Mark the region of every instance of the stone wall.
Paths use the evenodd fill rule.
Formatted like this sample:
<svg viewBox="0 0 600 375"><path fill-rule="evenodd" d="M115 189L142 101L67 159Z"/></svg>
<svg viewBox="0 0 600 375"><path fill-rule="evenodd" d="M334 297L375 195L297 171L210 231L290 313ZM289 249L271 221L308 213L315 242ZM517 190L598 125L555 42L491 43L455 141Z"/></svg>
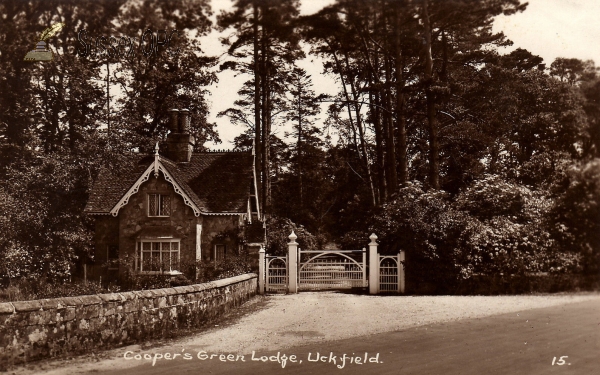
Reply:
<svg viewBox="0 0 600 375"><path fill-rule="evenodd" d="M257 276L253 273L202 284L162 289L28 301L0 303L0 372L12 365L45 358L79 354L136 343L153 338L173 337L179 330L203 326L214 321L227 311L242 304L257 292Z"/></svg>

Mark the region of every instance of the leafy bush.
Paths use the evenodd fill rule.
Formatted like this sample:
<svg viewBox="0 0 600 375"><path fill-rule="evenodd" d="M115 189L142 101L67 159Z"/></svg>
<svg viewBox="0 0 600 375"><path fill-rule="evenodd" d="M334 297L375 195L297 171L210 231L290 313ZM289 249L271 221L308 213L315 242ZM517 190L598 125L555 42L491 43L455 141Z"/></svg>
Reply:
<svg viewBox="0 0 600 375"><path fill-rule="evenodd" d="M367 248L368 244L370 241L369 239L370 233L362 231L350 231L345 234L340 240L340 244L342 249L347 250L358 250L363 248Z"/></svg>
<svg viewBox="0 0 600 375"><path fill-rule="evenodd" d="M495 274L504 275L546 272L559 273L581 271L582 257L572 252L566 252L560 248L550 232L550 224L549 220L552 203L548 191L536 190L517 184L504 181L494 176L486 176L461 193L456 200L456 207L467 211L471 216L456 248L460 253L458 260L461 265L461 278L466 279L475 274L491 275Z"/></svg>
<svg viewBox="0 0 600 375"><path fill-rule="evenodd" d="M546 192L532 190L526 187L506 182L492 176L488 176L476 182L453 201L447 194L437 191L424 191L420 183L410 183L399 191L396 199L383 206L371 219L372 224L369 229L379 237L380 253L394 254L401 250L406 252L406 262L411 265L406 269L406 278L413 286L431 285L427 293L451 293L469 280L481 276L523 275L533 273L576 273L581 271L584 258L580 253L562 251L550 232L548 218L552 205ZM342 243L355 245L365 233L351 232L343 239Z"/></svg>
<svg viewBox="0 0 600 375"><path fill-rule="evenodd" d="M216 262L212 261L202 261L197 263L196 265L198 272L198 276L195 282L207 282L236 276L258 271L257 267L254 266L247 254L242 254L240 255L228 255L224 260Z"/></svg>
<svg viewBox="0 0 600 375"><path fill-rule="evenodd" d="M537 272L547 272L560 273L581 271L581 257L577 254L558 251L556 244L546 229L537 222L525 224L517 224L505 217L497 217L483 223L475 219L471 220L463 233L463 241L456 246L460 253L458 261L461 266L461 278L466 279L475 274L521 274Z"/></svg>
<svg viewBox="0 0 600 375"><path fill-rule="evenodd" d="M253 265L252 260L245 252L238 255L228 254L224 260L216 262L203 260L190 262L182 262L179 269L184 273L174 276L167 274L145 275L135 272L133 259L124 258L119 261L121 270L119 283L125 290L139 290L161 288L188 285L232 277L252 272L258 272L258 267Z"/></svg>
<svg viewBox="0 0 600 375"><path fill-rule="evenodd" d="M568 253L579 253L583 256L584 272L591 274L597 274L600 270L600 159L596 158L584 164L574 166L567 172L568 176L563 184L558 185L554 188L560 193L564 192L558 198L549 215L552 219L551 231L562 251Z"/></svg>
<svg viewBox="0 0 600 375"><path fill-rule="evenodd" d="M387 254L395 254L402 250L406 252L406 261L411 265L406 270L406 279L415 284L430 283L435 286L435 293L444 292L457 278L459 270L455 252L456 244L467 224L468 216L464 213L453 209L448 195L438 191L425 192L420 183L412 182L398 192L397 198L382 207L381 211L377 213L371 218L372 224L368 231L374 233L379 237L380 253Z"/></svg>
<svg viewBox="0 0 600 375"><path fill-rule="evenodd" d="M87 258L93 234L88 225L90 220L82 213L85 205L88 177L90 172L89 165L75 156L58 152L29 159L17 160L0 180L0 229L0 277L14 279L24 277L34 279L44 278L57 285L71 278L77 260Z"/></svg>
<svg viewBox="0 0 600 375"><path fill-rule="evenodd" d="M0 302L17 301L76 296L107 293L112 293L121 291L121 287L114 285L102 286L98 283L92 282L85 283L81 280L73 282L55 283L42 278L37 280L29 279L22 279L12 280L8 286L0 289Z"/></svg>
<svg viewBox="0 0 600 375"><path fill-rule="evenodd" d="M132 260L125 258L118 262L122 271L120 275L119 285L101 285L97 282L90 282L86 284L82 281L58 283L49 281L45 279L22 278L10 280L4 288L0 288L0 301L13 301L63 297L142 290L181 286L207 282L236 276L252 272L258 272L258 268L246 254L228 256L225 260L216 263L212 261L201 261L180 265L185 274L174 275L143 275L135 272Z"/></svg>
<svg viewBox="0 0 600 375"><path fill-rule="evenodd" d="M171 280L172 276L167 274L139 274L135 268L135 258L126 256L117 261L119 268L119 284L123 289L127 291L166 288L171 287Z"/></svg>
<svg viewBox="0 0 600 375"><path fill-rule="evenodd" d="M296 242L298 242L300 247L304 249L316 249L324 245L318 241L317 237L310 233L301 225L297 225L289 219L274 216L267 219L267 238L266 253L273 255L285 255L288 250L289 237L293 230L297 237Z"/></svg>
<svg viewBox="0 0 600 375"><path fill-rule="evenodd" d="M525 201L525 196L529 191L525 188L521 187L502 180L499 176L491 175L487 175L483 179L476 181L465 191L458 197L455 204L458 209L466 211L478 218L483 220L492 218L496 216L512 216L517 217L522 211Z"/></svg>

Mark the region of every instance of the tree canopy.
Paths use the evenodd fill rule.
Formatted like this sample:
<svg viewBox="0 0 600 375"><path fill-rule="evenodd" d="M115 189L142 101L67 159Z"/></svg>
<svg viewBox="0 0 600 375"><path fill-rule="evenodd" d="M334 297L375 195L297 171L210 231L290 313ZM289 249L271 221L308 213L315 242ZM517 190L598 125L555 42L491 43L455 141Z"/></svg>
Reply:
<svg viewBox="0 0 600 375"><path fill-rule="evenodd" d="M345 246L362 248L370 231L376 233L387 252L406 251L414 272L435 269L441 285L482 274L513 274L537 272L596 272L600 269L599 208L600 196L600 76L594 62L561 56L551 63L516 45L506 53L512 42L492 29L495 17L526 11L527 4L517 0L337 0L313 14L301 16L299 0L235 0L231 9L216 15L214 26L209 0L108 0L95 2L8 0L0 2L0 39L12 41L0 46L0 181L0 275L6 279L38 275L64 281L92 257L93 220L82 215L89 189L102 165L119 165L133 153L148 153L156 142L165 142L169 108L190 108L197 151L204 149L204 141L219 141L216 124L210 122L208 88L217 82L219 70L232 70L246 79L231 106L217 115L241 127L234 148L255 148L263 220L273 225L270 248L277 253L286 229L298 228L313 247L329 240ZM67 25L47 41L55 58L42 63L24 62L25 46L32 49L42 30L59 22ZM305 57L322 63L322 73L335 79L337 93L326 97L301 62ZM228 52L219 59L202 50L199 37L224 32L221 42Z"/></svg>

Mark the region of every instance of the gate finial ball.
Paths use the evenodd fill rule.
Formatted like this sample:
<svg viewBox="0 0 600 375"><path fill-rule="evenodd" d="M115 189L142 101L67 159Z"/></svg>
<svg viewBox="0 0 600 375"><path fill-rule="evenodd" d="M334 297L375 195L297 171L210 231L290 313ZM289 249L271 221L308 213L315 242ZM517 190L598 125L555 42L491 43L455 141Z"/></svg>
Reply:
<svg viewBox="0 0 600 375"><path fill-rule="evenodd" d="M377 245L376 241L378 238L378 237L374 232L369 238L371 241L370 245Z"/></svg>
<svg viewBox="0 0 600 375"><path fill-rule="evenodd" d="M289 235L288 239L289 238L292 243L294 243L297 238L297 237L292 229L292 233Z"/></svg>

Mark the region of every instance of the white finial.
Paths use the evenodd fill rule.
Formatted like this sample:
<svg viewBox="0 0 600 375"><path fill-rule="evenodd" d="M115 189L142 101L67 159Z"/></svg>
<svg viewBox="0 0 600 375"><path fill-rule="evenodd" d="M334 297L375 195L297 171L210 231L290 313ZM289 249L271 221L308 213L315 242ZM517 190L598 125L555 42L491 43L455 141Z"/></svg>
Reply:
<svg viewBox="0 0 600 375"><path fill-rule="evenodd" d="M297 238L297 236L295 234L293 230L292 229L292 233L290 234L288 238L289 238L291 242L289 243L295 243L295 241Z"/></svg>
<svg viewBox="0 0 600 375"><path fill-rule="evenodd" d="M158 155L159 153L159 142L156 142L155 151L155 155Z"/></svg>
<svg viewBox="0 0 600 375"><path fill-rule="evenodd" d="M369 238L371 241L372 242L368 245L377 245L376 239L377 241L378 237L377 235L373 233Z"/></svg>

